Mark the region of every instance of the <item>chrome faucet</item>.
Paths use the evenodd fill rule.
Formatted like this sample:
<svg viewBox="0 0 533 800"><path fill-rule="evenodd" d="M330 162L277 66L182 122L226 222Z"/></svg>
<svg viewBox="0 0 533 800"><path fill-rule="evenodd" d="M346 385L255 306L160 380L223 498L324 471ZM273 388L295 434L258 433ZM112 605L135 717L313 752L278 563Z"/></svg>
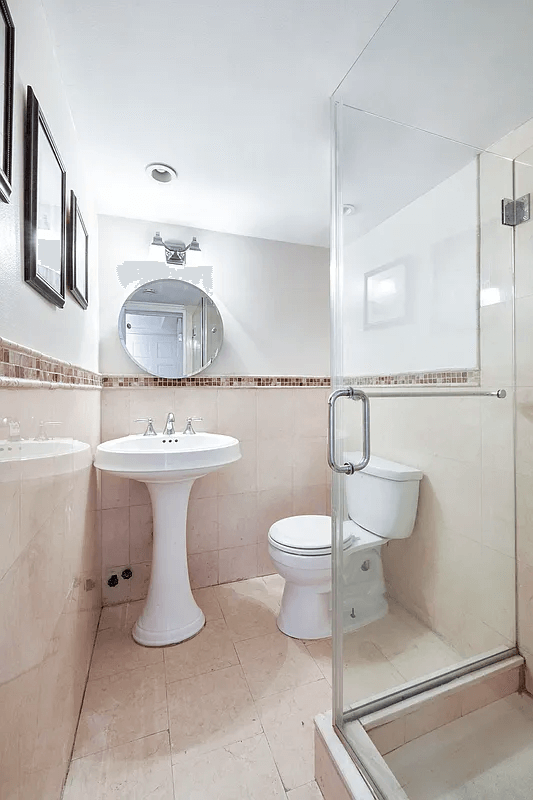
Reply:
<svg viewBox="0 0 533 800"><path fill-rule="evenodd" d="M61 422L45 421L41 420L39 424L39 432L36 438L35 436L35 441L48 441L54 437L49 436L46 429L46 426L51 425L61 425Z"/></svg>
<svg viewBox="0 0 533 800"><path fill-rule="evenodd" d="M10 417L6 417L1 420L1 424L9 429L9 433L8 440L12 442L21 441L20 428L20 423Z"/></svg>
<svg viewBox="0 0 533 800"><path fill-rule="evenodd" d="M186 435L194 435L197 433L196 432L193 427L192 423L196 421L200 421L204 418L198 417L190 417L187 419L187 423L185 429L183 430L183 434Z"/></svg>
<svg viewBox="0 0 533 800"><path fill-rule="evenodd" d="M135 422L147 422L148 424L144 436L158 436L153 426L153 418L140 418L135 420Z"/></svg>
<svg viewBox="0 0 533 800"><path fill-rule="evenodd" d="M175 417L173 412L168 412L167 418L163 432L163 436L172 436L176 434L174 423L175 423Z"/></svg>

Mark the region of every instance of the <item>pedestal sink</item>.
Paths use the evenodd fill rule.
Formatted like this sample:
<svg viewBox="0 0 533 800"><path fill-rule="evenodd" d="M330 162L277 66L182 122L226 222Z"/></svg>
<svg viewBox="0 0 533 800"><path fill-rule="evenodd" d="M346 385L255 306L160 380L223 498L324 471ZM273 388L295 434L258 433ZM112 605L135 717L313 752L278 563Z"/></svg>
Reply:
<svg viewBox="0 0 533 800"><path fill-rule="evenodd" d="M153 436L134 435L106 442L98 446L95 459L95 467L120 477L132 479L146 483L152 502L154 526L152 567L148 594L143 611L133 629L133 638L144 646L160 646L174 644L189 638L203 627L206 619L192 596L188 572L186 545L186 524L188 503L191 487L196 479L236 461L241 457L239 441L232 437L218 434L198 433L193 435Z"/></svg>

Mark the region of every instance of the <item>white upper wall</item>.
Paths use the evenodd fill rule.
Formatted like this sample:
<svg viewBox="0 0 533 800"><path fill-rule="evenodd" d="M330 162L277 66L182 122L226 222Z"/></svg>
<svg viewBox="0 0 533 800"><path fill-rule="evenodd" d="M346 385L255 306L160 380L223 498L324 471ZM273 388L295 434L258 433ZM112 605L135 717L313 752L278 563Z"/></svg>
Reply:
<svg viewBox="0 0 533 800"><path fill-rule="evenodd" d="M344 370L347 375L391 374L458 368L477 367L478 339L478 168L476 160L344 249ZM346 217L345 230L348 237L351 217ZM368 297L365 309L365 284Z"/></svg>
<svg viewBox="0 0 533 800"><path fill-rule="evenodd" d="M161 230L164 239L176 238L188 242L196 235L201 245L201 265L213 266L213 297L222 315L225 333L221 354L205 374L220 375L300 375L317 376L329 374L329 251L325 248L300 245L117 217L99 216L100 323L100 370L105 373L133 374L140 371L124 352L118 336L117 323L121 305L137 284L122 286L116 268L126 261L147 262L149 244L156 230ZM141 283L152 279L149 267L143 265L141 272L146 274Z"/></svg>
<svg viewBox="0 0 533 800"><path fill-rule="evenodd" d="M9 4L16 28L13 190L10 204L0 203L0 336L88 369L96 370L98 354L98 299L96 266L97 232L92 200L88 189L79 155L77 138L54 53L47 23L39 0L10 0ZM23 252L23 151L26 87L29 83L34 89L67 169L67 192L73 189L77 196L90 236L89 248L91 260L90 297L89 309L84 311L68 293L64 308L58 309L47 301L24 281Z"/></svg>

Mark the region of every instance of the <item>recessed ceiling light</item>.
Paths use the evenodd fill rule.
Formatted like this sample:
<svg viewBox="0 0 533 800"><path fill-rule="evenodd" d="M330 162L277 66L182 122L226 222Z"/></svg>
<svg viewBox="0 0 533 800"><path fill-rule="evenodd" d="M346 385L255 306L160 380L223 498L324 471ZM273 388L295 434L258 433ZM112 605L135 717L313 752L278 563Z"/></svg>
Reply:
<svg viewBox="0 0 533 800"><path fill-rule="evenodd" d="M160 183L167 183L177 178L178 176L176 170L167 164L153 162L147 165L145 169L146 172L151 178Z"/></svg>
<svg viewBox="0 0 533 800"><path fill-rule="evenodd" d="M355 212L355 206L351 204L347 204L343 205L343 214L346 216L353 215Z"/></svg>

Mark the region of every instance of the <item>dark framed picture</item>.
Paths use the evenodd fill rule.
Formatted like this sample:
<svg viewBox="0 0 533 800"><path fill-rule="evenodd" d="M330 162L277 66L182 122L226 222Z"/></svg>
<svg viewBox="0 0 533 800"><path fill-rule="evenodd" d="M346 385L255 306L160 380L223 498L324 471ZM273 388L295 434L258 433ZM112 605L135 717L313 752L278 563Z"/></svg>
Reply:
<svg viewBox="0 0 533 800"><path fill-rule="evenodd" d="M48 125L32 88L28 86L27 101L25 143L24 208L24 256L25 280L49 301L59 307L63 307L65 302L66 238L66 171Z"/></svg>
<svg viewBox="0 0 533 800"><path fill-rule="evenodd" d="M68 230L68 255L67 264L68 286L70 291L77 301L85 310L88 306L88 234L75 194L71 190L70 195L70 206Z"/></svg>
<svg viewBox="0 0 533 800"><path fill-rule="evenodd" d="M6 0L0 0L0 199L5 202L9 202L12 189L11 183L12 177L13 108L14 104L14 67L15 45L15 29Z"/></svg>

